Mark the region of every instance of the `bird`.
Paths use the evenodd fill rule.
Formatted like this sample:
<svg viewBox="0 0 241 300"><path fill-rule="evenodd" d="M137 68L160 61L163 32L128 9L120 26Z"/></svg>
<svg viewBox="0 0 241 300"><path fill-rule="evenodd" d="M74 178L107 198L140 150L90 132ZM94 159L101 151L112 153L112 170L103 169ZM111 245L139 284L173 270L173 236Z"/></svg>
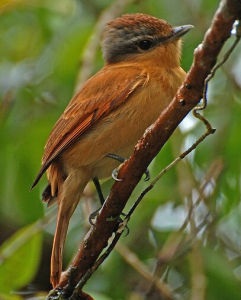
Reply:
<svg viewBox="0 0 241 300"><path fill-rule="evenodd" d="M136 143L142 136L144 132L158 117L171 101L185 77L185 71L180 67L181 47L181 37L191 29L193 25L173 26L163 19L141 13L123 15L108 22L103 33L102 50L105 64L97 73L87 80L82 87L71 100L62 114L53 127L45 145L41 168L32 186L35 187L44 173L47 173L48 184L42 195L43 200L50 205L57 202L58 206L58 212L51 257L51 268L50 281L54 288L58 285L62 270L62 262L63 250L70 219L78 204L84 189L89 181L94 180L98 188L99 179L110 177L112 170L119 165L118 158L125 158L130 156Z"/></svg>

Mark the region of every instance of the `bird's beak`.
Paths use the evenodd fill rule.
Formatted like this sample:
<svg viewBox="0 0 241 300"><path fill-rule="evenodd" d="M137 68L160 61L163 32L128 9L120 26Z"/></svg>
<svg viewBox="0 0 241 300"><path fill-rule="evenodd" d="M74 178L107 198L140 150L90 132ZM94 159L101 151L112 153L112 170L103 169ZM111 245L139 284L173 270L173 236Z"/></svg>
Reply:
<svg viewBox="0 0 241 300"><path fill-rule="evenodd" d="M195 26L192 25L181 25L183 26L174 27L173 29L173 33L172 37L173 39L177 39L184 35L185 34L191 29Z"/></svg>

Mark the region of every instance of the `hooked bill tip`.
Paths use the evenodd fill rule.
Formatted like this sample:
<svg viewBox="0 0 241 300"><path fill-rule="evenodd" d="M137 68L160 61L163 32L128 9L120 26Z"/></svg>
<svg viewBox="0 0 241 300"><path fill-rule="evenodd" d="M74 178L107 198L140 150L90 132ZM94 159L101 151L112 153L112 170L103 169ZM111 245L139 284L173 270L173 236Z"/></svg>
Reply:
<svg viewBox="0 0 241 300"><path fill-rule="evenodd" d="M189 24L190 25L185 25L174 27L173 32L174 37L178 38L184 35L185 34L194 27L193 25Z"/></svg>

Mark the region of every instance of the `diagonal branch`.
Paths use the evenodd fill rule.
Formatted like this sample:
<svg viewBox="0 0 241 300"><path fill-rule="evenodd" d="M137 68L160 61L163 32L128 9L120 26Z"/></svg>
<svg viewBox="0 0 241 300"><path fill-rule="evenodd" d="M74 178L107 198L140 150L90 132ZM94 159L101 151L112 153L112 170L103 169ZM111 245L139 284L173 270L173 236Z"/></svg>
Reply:
<svg viewBox="0 0 241 300"><path fill-rule="evenodd" d="M204 84L206 78L212 69L216 62L217 57L225 42L230 36L232 27L235 20L241 18L241 4L239 0L222 0L202 43L196 49L194 55L194 61L189 71L183 84L177 92L173 100L154 124L147 129L144 135L136 146L133 154L127 162L120 168L119 177L125 180L115 183L99 214L96 221L96 225L90 229L81 243L77 254L72 263L75 273L72 277L71 286L76 285L77 283L93 265L103 250L107 245L110 238L115 231L118 225L118 217L124 208L132 192L138 183L150 163L160 150L183 119L198 103L202 97ZM71 266L62 276L59 288L64 288L68 283L68 274L71 269Z"/></svg>

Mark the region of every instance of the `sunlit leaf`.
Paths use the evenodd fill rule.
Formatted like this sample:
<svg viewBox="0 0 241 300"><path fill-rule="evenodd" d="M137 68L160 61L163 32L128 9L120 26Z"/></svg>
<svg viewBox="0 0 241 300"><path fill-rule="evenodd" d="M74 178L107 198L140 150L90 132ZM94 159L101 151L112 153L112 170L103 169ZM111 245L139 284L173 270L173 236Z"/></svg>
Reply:
<svg viewBox="0 0 241 300"><path fill-rule="evenodd" d="M17 232L7 240L3 244L0 249L0 291L6 293L23 287L31 281L36 272L39 265L42 245L42 234L37 226L31 225L33 226L28 226L22 229Z"/></svg>
<svg viewBox="0 0 241 300"><path fill-rule="evenodd" d="M0 299L3 300L22 300L22 298L20 296L16 295L8 295L0 293Z"/></svg>

